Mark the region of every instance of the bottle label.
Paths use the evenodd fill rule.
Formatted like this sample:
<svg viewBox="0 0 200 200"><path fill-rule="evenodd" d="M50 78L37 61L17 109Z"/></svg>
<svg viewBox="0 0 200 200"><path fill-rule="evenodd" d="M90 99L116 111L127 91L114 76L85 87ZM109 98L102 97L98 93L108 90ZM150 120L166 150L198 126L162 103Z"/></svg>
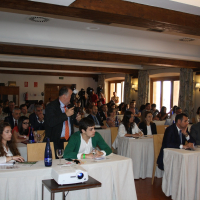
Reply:
<svg viewBox="0 0 200 200"><path fill-rule="evenodd" d="M46 158L44 159L45 163L48 162L46 163L51 163L52 162L52 158Z"/></svg>

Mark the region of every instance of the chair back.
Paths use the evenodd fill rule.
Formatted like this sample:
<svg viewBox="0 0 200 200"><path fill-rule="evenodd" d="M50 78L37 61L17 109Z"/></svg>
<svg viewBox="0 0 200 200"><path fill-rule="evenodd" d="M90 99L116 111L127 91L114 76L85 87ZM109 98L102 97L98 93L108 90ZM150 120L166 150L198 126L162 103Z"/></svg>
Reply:
<svg viewBox="0 0 200 200"><path fill-rule="evenodd" d="M162 147L162 143L164 135L165 134L158 134L156 135L157 134L153 135L154 151L154 165L152 175L152 185L154 181L155 172L157 164L157 159L159 155L161 147Z"/></svg>
<svg viewBox="0 0 200 200"><path fill-rule="evenodd" d="M69 142L64 142L64 151L66 147L68 143Z"/></svg>
<svg viewBox="0 0 200 200"><path fill-rule="evenodd" d="M118 127L110 127L111 133L111 144L113 144L117 136L118 132ZM112 149L114 150L113 147Z"/></svg>
<svg viewBox="0 0 200 200"><path fill-rule="evenodd" d="M44 160L44 155L46 144L47 143L33 143L31 144L27 144L27 158L28 162L37 161ZM53 142L50 142L50 145L52 153L52 159L55 159L55 154Z"/></svg>
<svg viewBox="0 0 200 200"><path fill-rule="evenodd" d="M166 127L170 126L168 125L158 125L156 126L157 130L157 134L164 134L165 132Z"/></svg>

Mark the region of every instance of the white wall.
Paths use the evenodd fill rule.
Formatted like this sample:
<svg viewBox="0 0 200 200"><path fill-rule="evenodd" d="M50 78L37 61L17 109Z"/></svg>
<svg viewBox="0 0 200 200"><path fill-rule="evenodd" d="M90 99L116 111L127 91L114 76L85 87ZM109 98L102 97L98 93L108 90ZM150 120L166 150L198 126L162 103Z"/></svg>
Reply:
<svg viewBox="0 0 200 200"><path fill-rule="evenodd" d="M44 100L44 97L41 96L41 92L44 92L44 84L76 84L77 88L78 91L82 88L86 90L88 86L89 87L97 88L97 82L94 81L93 78L81 77L66 77L62 80L57 76L49 76L29 75L22 75L4 74L0 74L0 81L1 83L5 83L7 86L8 81L16 81L16 86L19 86L19 101L20 101L19 105L23 103L24 103L23 94L28 91L28 99L31 100ZM28 82L28 87L24 87L24 82ZM34 87L34 82L38 82L38 87Z"/></svg>

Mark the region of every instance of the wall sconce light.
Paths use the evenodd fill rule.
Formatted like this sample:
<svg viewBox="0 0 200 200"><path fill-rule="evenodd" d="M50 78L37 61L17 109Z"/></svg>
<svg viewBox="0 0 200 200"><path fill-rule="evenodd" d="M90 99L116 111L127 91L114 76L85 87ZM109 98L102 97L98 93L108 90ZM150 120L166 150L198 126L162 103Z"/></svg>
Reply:
<svg viewBox="0 0 200 200"><path fill-rule="evenodd" d="M195 87L197 90L198 88L200 92L200 83L196 83Z"/></svg>
<svg viewBox="0 0 200 200"><path fill-rule="evenodd" d="M132 84L132 89L136 91L138 91L138 85L134 84Z"/></svg>

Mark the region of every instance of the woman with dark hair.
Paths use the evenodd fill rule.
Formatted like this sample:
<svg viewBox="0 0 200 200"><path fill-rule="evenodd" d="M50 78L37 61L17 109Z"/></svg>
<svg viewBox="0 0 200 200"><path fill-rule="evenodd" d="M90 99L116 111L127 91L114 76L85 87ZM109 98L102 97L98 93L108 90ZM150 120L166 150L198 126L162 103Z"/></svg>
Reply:
<svg viewBox="0 0 200 200"><path fill-rule="evenodd" d="M123 118L122 122L119 127L118 132L118 134L112 146L114 147L112 148L117 148L118 146L118 138L126 136L127 137L139 137L143 135L142 131L139 129L137 125L134 121L134 116L132 112L130 111L126 111Z"/></svg>
<svg viewBox="0 0 200 200"><path fill-rule="evenodd" d="M168 115L168 113L166 113L166 108L167 107L163 106L162 105L161 112L158 112L160 113L156 116L160 119L158 120L163 120L167 119Z"/></svg>
<svg viewBox="0 0 200 200"><path fill-rule="evenodd" d="M127 104L124 104L124 105L121 110L121 115L124 115L127 109Z"/></svg>
<svg viewBox="0 0 200 200"><path fill-rule="evenodd" d="M139 125L140 131L141 129L145 136L146 135L152 135L157 134L156 124L152 122L153 115L152 114L150 111L146 111L145 114L145 121L141 122Z"/></svg>
<svg viewBox="0 0 200 200"><path fill-rule="evenodd" d="M200 107L198 107L195 118L195 122L197 123L200 122Z"/></svg>
<svg viewBox="0 0 200 200"><path fill-rule="evenodd" d="M16 142L20 142L28 140L30 131L29 120L29 118L25 116L21 116L18 121L18 126L15 126L12 131L13 135L15 138Z"/></svg>
<svg viewBox="0 0 200 200"><path fill-rule="evenodd" d="M113 127L118 126L121 121L117 119L119 118L116 117L116 109L110 108L112 109L109 109L107 113L108 117L107 116L106 122L109 127ZM118 122L117 124L116 122L116 118Z"/></svg>
<svg viewBox="0 0 200 200"><path fill-rule="evenodd" d="M16 146L16 144L13 136L11 132L11 128L10 124L6 122L1 122L3 123L0 123L0 157L0 163L5 163L10 161L13 160L20 162L24 162L24 158L20 156L20 154Z"/></svg>

